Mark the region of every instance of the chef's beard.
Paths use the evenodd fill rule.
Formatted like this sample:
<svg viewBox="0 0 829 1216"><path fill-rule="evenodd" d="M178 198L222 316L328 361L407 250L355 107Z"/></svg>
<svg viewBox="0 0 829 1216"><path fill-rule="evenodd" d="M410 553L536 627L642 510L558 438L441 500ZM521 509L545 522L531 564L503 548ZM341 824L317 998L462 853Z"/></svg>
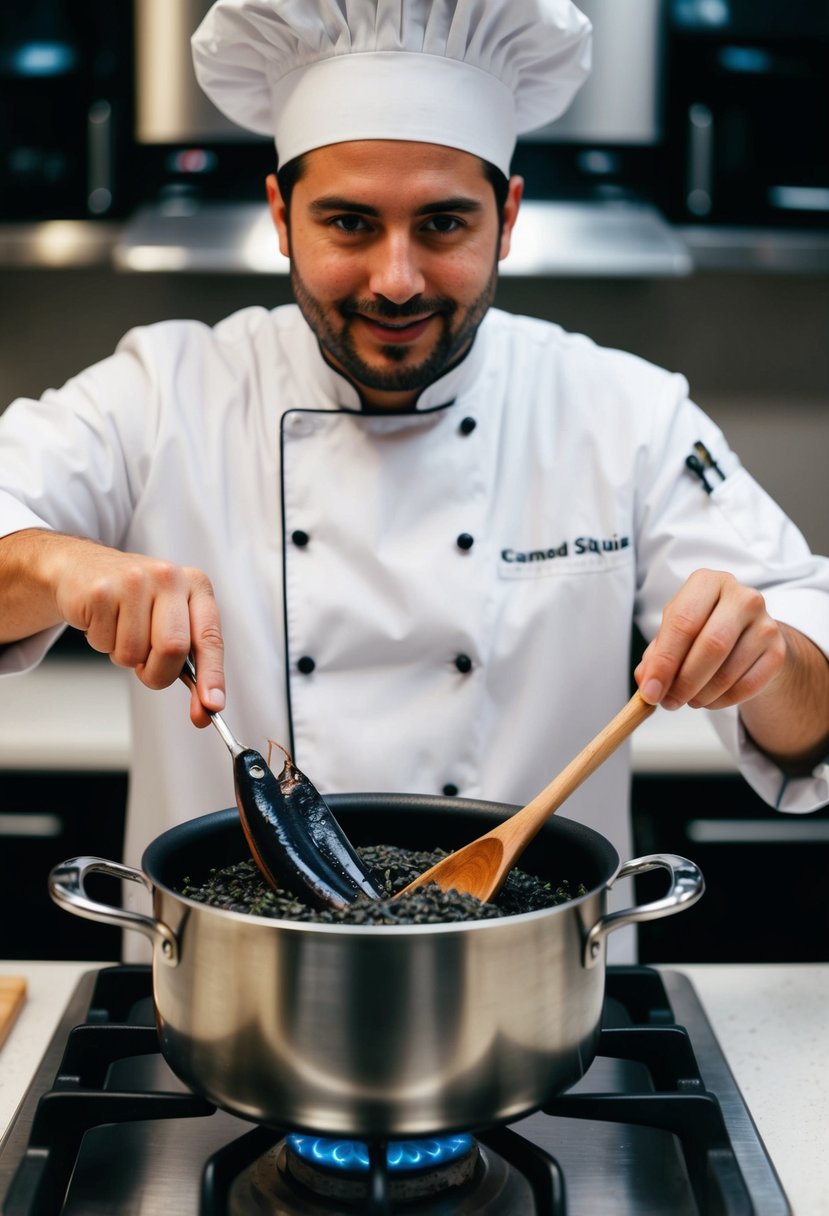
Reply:
<svg viewBox="0 0 829 1216"><path fill-rule="evenodd" d="M382 298L370 299L346 298L333 307L343 321L342 328L335 329L319 300L311 294L292 262L291 281L296 303L324 350L356 385L379 391L411 391L423 389L437 379L463 356L471 345L477 330L494 299L497 283L497 262L484 289L457 320L458 306L455 301L438 297L416 297L399 307ZM417 364L382 368L366 363L357 352L350 327L352 318L358 314L393 322L434 313L441 322L440 332L430 353ZM390 344L379 348L382 355L391 363L401 363L410 355L406 344Z"/></svg>

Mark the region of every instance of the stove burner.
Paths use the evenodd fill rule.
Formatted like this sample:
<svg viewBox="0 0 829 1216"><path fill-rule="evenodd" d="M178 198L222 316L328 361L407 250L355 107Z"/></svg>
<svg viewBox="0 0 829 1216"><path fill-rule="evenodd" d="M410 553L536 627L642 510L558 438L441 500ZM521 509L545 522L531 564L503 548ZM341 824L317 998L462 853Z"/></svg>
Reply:
<svg viewBox="0 0 829 1216"><path fill-rule="evenodd" d="M274 1129L259 1128L222 1147L205 1166L205 1178L209 1180L199 1212L203 1216L336 1216L352 1212L365 1216L388 1216L393 1213L467 1216L565 1216L564 1184L559 1166L548 1154L505 1127L485 1131L475 1140L469 1138L470 1151L430 1170L385 1172L381 1184L371 1170L381 1144L373 1144L368 1171L320 1170L290 1152L285 1138L267 1142Z"/></svg>
<svg viewBox="0 0 829 1216"><path fill-rule="evenodd" d="M386 1157L389 1174L429 1170L464 1156L471 1151L474 1141L469 1134L460 1134L419 1140L396 1140L388 1143ZM289 1151L315 1166L334 1171L365 1173L369 1168L369 1153L367 1144L357 1140L289 1134L286 1138Z"/></svg>
<svg viewBox="0 0 829 1216"><path fill-rule="evenodd" d="M478 1155L475 1141L471 1135L460 1134L426 1139L389 1141L385 1150L386 1169L388 1174L388 1194L390 1199L409 1201L436 1194L467 1182L473 1176ZM291 1176L318 1195L352 1201L362 1201L369 1195L371 1159L368 1144L358 1140L289 1134L285 1141L284 1167Z"/></svg>

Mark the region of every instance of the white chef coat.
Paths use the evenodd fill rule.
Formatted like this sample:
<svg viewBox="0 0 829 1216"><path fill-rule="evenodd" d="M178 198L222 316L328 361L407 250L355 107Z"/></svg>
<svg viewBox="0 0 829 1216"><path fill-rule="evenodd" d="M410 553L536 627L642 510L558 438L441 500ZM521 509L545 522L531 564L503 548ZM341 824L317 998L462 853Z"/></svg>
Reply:
<svg viewBox="0 0 829 1216"><path fill-rule="evenodd" d="M725 569L764 592L770 614L800 629L829 655L829 561L812 555L800 533L748 474L713 423L689 400L686 380L538 320L490 310L466 359L422 393L413 414L364 413L354 388L324 361L314 336L294 305L242 310L212 328L196 322L167 322L131 331L112 356L36 402L16 402L0 420L0 534L40 525L201 568L213 581L226 641L227 720L242 742L265 752L268 738L284 743L321 791L455 792L518 805L530 799L618 710L628 697L631 620L648 639L657 631L663 606L696 567ZM173 824L235 803L230 760L214 732L193 729L183 687L153 692L132 684L133 748L125 858L136 866L148 841ZM735 710L711 715L749 782L766 800L786 811L809 811L829 801L829 767L789 781L745 739ZM620 750L569 799L565 813L603 832L626 860L630 855L627 748ZM5 649L1 670L18 671L38 662L59 631L51 630ZM703 440L725 475L709 496L684 463L695 441Z"/></svg>

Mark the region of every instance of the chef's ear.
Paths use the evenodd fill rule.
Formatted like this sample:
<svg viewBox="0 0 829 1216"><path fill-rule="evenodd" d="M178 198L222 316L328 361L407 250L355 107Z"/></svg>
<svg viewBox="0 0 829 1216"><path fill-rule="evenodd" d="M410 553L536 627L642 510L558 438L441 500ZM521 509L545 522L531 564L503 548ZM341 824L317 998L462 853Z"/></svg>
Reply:
<svg viewBox="0 0 829 1216"><path fill-rule="evenodd" d="M283 199L275 174L270 174L266 179L266 186L269 206L274 224L278 234L280 251L285 257L290 257L290 249L288 227L288 209Z"/></svg>
<svg viewBox="0 0 829 1216"><path fill-rule="evenodd" d="M501 261L508 255L511 243L511 234L518 215L524 187L524 178L513 174L509 180L507 194L503 209L503 217L498 257Z"/></svg>

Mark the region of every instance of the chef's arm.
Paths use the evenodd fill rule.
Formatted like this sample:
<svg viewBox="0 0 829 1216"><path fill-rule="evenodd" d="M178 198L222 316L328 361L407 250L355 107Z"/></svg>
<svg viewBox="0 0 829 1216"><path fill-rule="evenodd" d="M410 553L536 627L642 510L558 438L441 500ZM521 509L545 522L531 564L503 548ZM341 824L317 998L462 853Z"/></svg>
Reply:
<svg viewBox="0 0 829 1216"><path fill-rule="evenodd" d="M808 775L818 763L829 756L829 662L817 646L796 629L780 624L787 648L787 658L778 677L758 696L740 705L740 713L747 731L758 746L792 776Z"/></svg>
<svg viewBox="0 0 829 1216"><path fill-rule="evenodd" d="M198 694L191 700L191 718L197 726L207 725L209 719L203 706L215 711L223 709L225 685L220 617L210 581L202 571L138 554L124 553L95 542L40 529L25 529L0 538L0 644L13 642L64 622L84 632L92 649L108 654L115 664L133 669L140 681L153 690L167 687L177 679L187 654L192 651L198 674Z"/></svg>
<svg viewBox="0 0 829 1216"><path fill-rule="evenodd" d="M685 705L718 709L739 704L742 721L756 745L791 775L806 774L829 753L829 662L820 649L799 631L775 620L768 614L762 595L755 589L740 585L732 575L719 571L697 570L665 608L660 629L645 651L635 676L644 699L670 709Z"/></svg>

